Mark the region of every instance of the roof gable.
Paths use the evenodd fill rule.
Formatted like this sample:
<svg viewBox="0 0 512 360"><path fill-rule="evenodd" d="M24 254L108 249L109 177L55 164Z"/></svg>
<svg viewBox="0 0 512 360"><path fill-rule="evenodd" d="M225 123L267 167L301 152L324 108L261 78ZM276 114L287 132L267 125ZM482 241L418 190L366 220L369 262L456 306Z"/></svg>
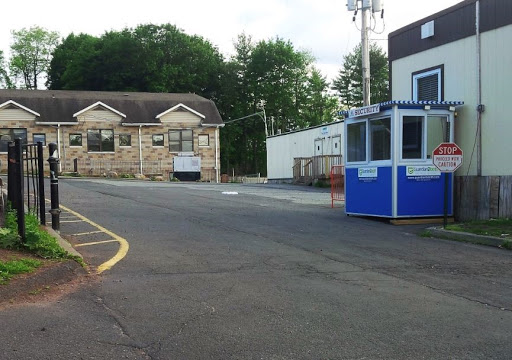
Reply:
<svg viewBox="0 0 512 360"><path fill-rule="evenodd" d="M73 117L76 117L81 115L88 111L93 109L97 107L102 107L115 113L124 118L126 118L126 115L115 109L107 105L100 101L97 102L85 108L74 114L73 113Z"/></svg>
<svg viewBox="0 0 512 360"><path fill-rule="evenodd" d="M38 117L40 117L40 114L18 103L12 100L10 100L0 104L0 109L6 108L10 108L12 106L22 109Z"/></svg>
<svg viewBox="0 0 512 360"><path fill-rule="evenodd" d="M159 119L167 114L171 112L183 110L183 109L192 113L196 115L202 119L205 119L205 116L202 114L185 105L182 103L180 103L169 109L159 114L154 118Z"/></svg>

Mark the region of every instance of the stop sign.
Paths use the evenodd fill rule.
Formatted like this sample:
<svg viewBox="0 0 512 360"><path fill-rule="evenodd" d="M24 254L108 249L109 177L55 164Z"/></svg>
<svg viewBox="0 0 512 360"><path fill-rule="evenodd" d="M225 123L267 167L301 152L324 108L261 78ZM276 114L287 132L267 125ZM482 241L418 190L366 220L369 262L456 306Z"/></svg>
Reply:
<svg viewBox="0 0 512 360"><path fill-rule="evenodd" d="M453 172L461 166L463 162L463 151L457 144L453 143L442 143L433 150L432 155L433 164L442 172Z"/></svg>

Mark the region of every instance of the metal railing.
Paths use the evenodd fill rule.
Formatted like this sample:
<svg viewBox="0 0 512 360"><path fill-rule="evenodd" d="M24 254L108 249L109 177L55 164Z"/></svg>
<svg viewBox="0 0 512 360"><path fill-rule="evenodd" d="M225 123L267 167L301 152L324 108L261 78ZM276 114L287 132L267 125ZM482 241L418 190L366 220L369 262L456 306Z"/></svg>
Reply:
<svg viewBox="0 0 512 360"><path fill-rule="evenodd" d="M293 173L293 179L295 183L304 183L308 184L313 182L314 180L323 179L328 179L330 176L330 171L333 165L342 165L343 163L341 155L321 155L319 156L294 158Z"/></svg>
<svg viewBox="0 0 512 360"><path fill-rule="evenodd" d="M331 169L330 175L331 189L331 207L334 208L334 201L345 201L345 167L342 165L334 165Z"/></svg>
<svg viewBox="0 0 512 360"><path fill-rule="evenodd" d="M25 208L39 218L40 223L44 225L46 221L45 216L44 177L43 148L41 141L36 144L22 144L20 139L16 139L8 144L8 200L17 213L18 231L21 238L24 241L26 237L25 230Z"/></svg>
<svg viewBox="0 0 512 360"><path fill-rule="evenodd" d="M73 168L74 172L92 176L101 176L103 175L108 176L112 173L117 173L118 175L125 174L140 174L141 165L140 161L123 161L109 160L73 159ZM157 160L155 161L143 161L142 164L143 174L163 174L162 165L162 160Z"/></svg>

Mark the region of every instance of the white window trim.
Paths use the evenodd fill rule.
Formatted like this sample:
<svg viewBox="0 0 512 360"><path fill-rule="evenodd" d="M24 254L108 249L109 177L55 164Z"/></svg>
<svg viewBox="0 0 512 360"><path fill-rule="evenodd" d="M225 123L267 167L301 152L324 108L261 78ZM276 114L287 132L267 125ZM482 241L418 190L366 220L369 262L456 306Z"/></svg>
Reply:
<svg viewBox="0 0 512 360"><path fill-rule="evenodd" d="M368 145L369 135L368 126L369 126L368 122L368 118L348 122L347 125L347 129L345 133L345 146L346 150L345 154L346 158L346 163L350 165L361 165L368 164L369 162L369 143ZM348 126L351 125L356 124L358 123L365 123L366 127L366 135L365 133L366 139L366 144L365 142L366 149L365 156L366 154L365 160L361 161L349 161L348 158Z"/></svg>
<svg viewBox="0 0 512 360"><path fill-rule="evenodd" d="M441 76L442 72L441 73L441 68L437 68L435 69L413 75L413 101L418 101L418 79L419 79L433 75L437 74L438 80L438 96L437 101L441 101L441 96L442 80Z"/></svg>
<svg viewBox="0 0 512 360"><path fill-rule="evenodd" d="M381 116L369 119L367 126L367 134L368 142L367 147L368 147L367 151L367 155L368 163L372 165L379 166L389 166L392 164L393 154L394 149L393 148L394 132L394 128L393 120L391 112L386 112ZM378 160L371 160L371 150L372 152L371 144L371 140L372 140L371 136L370 125L372 121L379 120L383 119L390 119L391 134L390 135L390 159Z"/></svg>
<svg viewBox="0 0 512 360"><path fill-rule="evenodd" d="M427 161L426 156L426 132L427 128L426 123L426 115L424 114L421 115L417 113L411 112L404 112L400 111L399 114L399 159L400 163L408 163L406 164L415 163L424 163ZM422 125L422 157L414 159L403 158L403 120L404 116L410 116L421 117L423 118Z"/></svg>
<svg viewBox="0 0 512 360"><path fill-rule="evenodd" d="M198 134L198 147L205 148L209 148L210 146L210 138L209 134ZM208 141L208 145L201 145L200 142L199 138L201 137L207 137Z"/></svg>

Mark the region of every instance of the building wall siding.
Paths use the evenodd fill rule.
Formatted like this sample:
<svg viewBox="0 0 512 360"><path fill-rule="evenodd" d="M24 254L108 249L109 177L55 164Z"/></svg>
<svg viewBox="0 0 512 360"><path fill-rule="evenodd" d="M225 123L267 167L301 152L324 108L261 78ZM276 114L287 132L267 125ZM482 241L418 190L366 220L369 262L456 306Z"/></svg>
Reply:
<svg viewBox="0 0 512 360"><path fill-rule="evenodd" d="M472 36L400 59L392 62L392 99L412 100L412 72L444 64L444 100L463 100L466 104L456 110L458 114L455 125L455 141L464 149L465 157L463 166L457 171L457 175L476 175L476 153L471 160L477 127L477 91L476 38ZM512 35L512 25L484 32L481 37L482 69L482 102L485 106L485 111L482 115L482 175L487 176L512 175L512 163L509 159L512 149L512 143L509 139L512 129L512 121L510 113L506 105L509 101L509 89L512 70L509 65L512 61L512 48L507 45Z"/></svg>
<svg viewBox="0 0 512 360"><path fill-rule="evenodd" d="M334 137L340 137L340 152L343 156L344 130L344 122L338 122L336 123L327 125L293 133L267 138L267 176L269 180L278 179L293 179L293 172L294 158L303 157L311 157L315 155L315 139L322 139L323 147L324 148L323 155L333 155L332 150L332 142ZM328 128L328 133L323 136L322 131L324 127Z"/></svg>
<svg viewBox="0 0 512 360"><path fill-rule="evenodd" d="M121 125L122 117L110 111L96 110L91 110L79 117L77 126L60 126L60 153L62 172L74 171L74 160L77 159L79 166L79 172L85 175L99 175L97 167L101 166L105 173L110 169L119 173L139 173L139 142L138 127ZM206 181L215 181L215 139L216 127L200 127L197 121L198 117L192 114L194 118L194 124L190 120L190 116L179 116L160 126L148 126L142 127L142 145L143 169L146 174L160 172L166 177L173 171L173 157L180 154L169 152L168 131L183 128L193 128L193 156L201 156L201 180ZM50 126L36 125L35 116L23 110L7 109L0 109L0 128L26 128L28 142L32 143L34 133L46 133L46 143L57 142L57 126ZM87 146L87 129L114 129L114 152L89 152ZM70 134L82 134L82 147L70 147ZM131 134L131 147L119 147L119 134ZM152 143L153 134L164 134L164 147L154 147ZM209 135L210 145L206 147L198 147L198 136L203 134ZM0 171L7 172L7 153L0 153ZM45 146L45 157L47 151Z"/></svg>
<svg viewBox="0 0 512 360"><path fill-rule="evenodd" d="M185 126L198 126L201 121L200 117L188 111L173 111L161 117L160 119L162 123L168 123L170 127L171 125L181 124Z"/></svg>
<svg viewBox="0 0 512 360"><path fill-rule="evenodd" d="M36 118L36 116L22 109L0 109L0 124L3 124L4 122L15 121L34 121ZM4 127L5 126L1 125L0 126Z"/></svg>

